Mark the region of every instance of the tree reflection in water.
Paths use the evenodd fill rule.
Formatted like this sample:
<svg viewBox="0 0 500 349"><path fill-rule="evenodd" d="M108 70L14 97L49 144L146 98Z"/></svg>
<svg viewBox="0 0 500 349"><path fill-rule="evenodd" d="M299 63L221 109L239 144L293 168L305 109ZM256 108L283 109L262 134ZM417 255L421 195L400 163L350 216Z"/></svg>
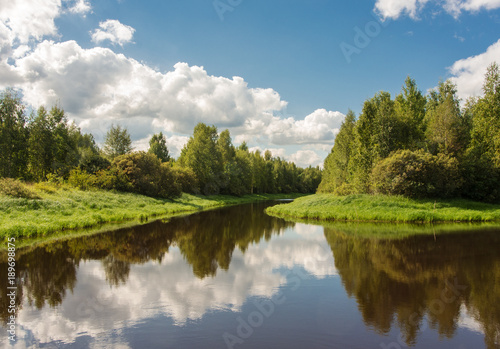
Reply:
<svg viewBox="0 0 500 349"><path fill-rule="evenodd" d="M273 234L279 234L286 228L295 225L263 214L264 206L249 204L205 212L185 217L175 218L168 222L157 221L147 224L106 233L49 243L33 248L20 249L17 251L16 272L18 276L17 285L23 285L17 290L16 308L20 310L23 296L40 310L45 305L55 307L62 303L67 291L72 291L77 281L76 277L78 265L83 261L100 260L110 286L114 287L127 282L131 264L143 264L150 261L156 261L160 263L171 246L178 246L186 261L192 266L194 275L200 278L216 276L218 268L228 270L235 247L244 252L251 243L258 243L262 238L269 240ZM0 256L0 288L7 290L7 254ZM0 296L0 315L5 325L9 316L8 309L10 299L3 292Z"/></svg>
<svg viewBox="0 0 500 349"><path fill-rule="evenodd" d="M366 325L385 335L394 327L400 328L407 345L416 345L418 335L429 326L437 331L441 336L450 338L455 335L465 312L483 327L487 348L498 348L500 340L500 247L500 235L498 231L484 232L465 232L453 234L415 235L398 239L373 238L345 232L340 228L324 228L324 234L334 256L335 264L347 294L355 298ZM45 306L55 307L61 304L68 291L72 292L77 282L77 270L82 262L100 260L108 284L113 288L127 283L132 266L153 261L161 264L171 248L177 247L197 278L215 277L219 269L228 271L235 248L245 252L250 245L269 240L295 224L263 214L264 205L259 204L239 206L172 219L168 222L156 221L148 224L101 234L69 239L18 250L16 268L18 287L16 305L18 310L25 299L39 310ZM7 289L7 255L0 255L0 288ZM8 318L9 299L3 291L0 297L0 315L5 325ZM465 285L466 289L451 285Z"/></svg>
<svg viewBox="0 0 500 349"><path fill-rule="evenodd" d="M399 239L374 239L354 237L335 229L325 228L325 236L332 250L335 260L335 264L348 295L355 298L365 323L381 333L388 333L395 322L400 329L407 344L412 345L416 343L417 334L428 325L422 320L426 317L430 327L437 330L440 335L450 338L455 334L461 313L461 308L465 306L467 313L480 323L485 335L485 341L488 348L498 348L500 341L500 250L500 235L498 231L449 234L440 235L436 238L431 235L422 235Z"/></svg>

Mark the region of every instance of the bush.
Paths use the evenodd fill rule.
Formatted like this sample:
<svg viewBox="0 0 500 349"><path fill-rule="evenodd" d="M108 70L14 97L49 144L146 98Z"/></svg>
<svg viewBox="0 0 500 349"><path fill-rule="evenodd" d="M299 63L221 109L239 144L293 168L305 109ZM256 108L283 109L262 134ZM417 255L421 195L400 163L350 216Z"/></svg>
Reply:
<svg viewBox="0 0 500 349"><path fill-rule="evenodd" d="M169 164L162 165L160 161L155 155L144 152L136 152L120 156L114 159L111 166L112 171L116 169L116 175L118 182L119 190L125 190L149 196L158 197L172 197L181 195L181 185L177 182L174 174ZM122 178L126 181L126 188L121 187L123 183Z"/></svg>
<svg viewBox="0 0 500 349"><path fill-rule="evenodd" d="M416 151L400 150L393 153L388 157L380 161L374 168L371 175L371 187L373 192L377 193L393 195L403 195L409 197L448 197L456 195L462 183L458 162L455 158L442 154L435 156L420 150Z"/></svg>
<svg viewBox="0 0 500 349"><path fill-rule="evenodd" d="M94 176L84 171L83 172L80 168L76 168L72 170L71 169L68 179L69 184L73 186L82 190L86 190L95 187L96 181Z"/></svg>
<svg viewBox="0 0 500 349"><path fill-rule="evenodd" d="M10 178L0 178L0 193L13 197L19 198L32 199L41 199L35 192L28 188L25 184L18 180Z"/></svg>
<svg viewBox="0 0 500 349"><path fill-rule="evenodd" d="M42 191L46 193L50 193L51 194L56 192L58 187L58 184L53 183L49 182L40 182L34 184L34 188L37 190Z"/></svg>
<svg viewBox="0 0 500 349"><path fill-rule="evenodd" d="M194 194L199 194L200 192L198 181L194 172L191 168L175 166L171 168L176 178L177 183L181 185L182 192Z"/></svg>

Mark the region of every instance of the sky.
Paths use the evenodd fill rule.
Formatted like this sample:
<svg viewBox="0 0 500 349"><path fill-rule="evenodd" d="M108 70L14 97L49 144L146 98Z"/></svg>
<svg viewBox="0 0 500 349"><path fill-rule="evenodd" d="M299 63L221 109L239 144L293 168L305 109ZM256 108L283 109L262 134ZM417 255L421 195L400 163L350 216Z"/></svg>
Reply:
<svg viewBox="0 0 500 349"><path fill-rule="evenodd" d="M243 0L15 0L0 0L0 89L11 87L19 89L26 104L32 107L60 105L68 117L85 132L92 133L101 145L111 124L125 126L130 133L136 150L147 150L149 138L155 133L164 132L170 152L177 157L198 122L217 126L219 132L229 128L235 146L246 140L251 149L270 149L274 155L296 162L300 166L321 165L332 147L342 121L349 108L359 115L364 101L380 91L389 91L393 97L399 93L406 77L413 77L424 94L441 80L451 79L457 85L459 97L480 96L485 70L494 61L500 62L500 0Z"/></svg>

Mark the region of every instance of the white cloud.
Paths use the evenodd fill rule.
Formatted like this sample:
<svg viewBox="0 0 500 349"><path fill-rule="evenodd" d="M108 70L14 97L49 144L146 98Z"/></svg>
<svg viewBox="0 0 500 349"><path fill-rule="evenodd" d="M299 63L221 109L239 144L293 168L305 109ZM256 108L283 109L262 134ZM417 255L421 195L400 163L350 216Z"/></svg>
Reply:
<svg viewBox="0 0 500 349"><path fill-rule="evenodd" d="M500 63L500 40L490 46L484 53L464 59L455 62L449 69L450 73L454 76L451 79L457 86L459 97L464 100L471 96L480 96L482 93L482 89L484 81L484 77L488 66L494 62Z"/></svg>
<svg viewBox="0 0 500 349"><path fill-rule="evenodd" d="M303 120L296 120L293 118L282 119L278 117L273 117L268 127L265 128L265 133L274 144L295 144L318 143L333 143L335 137L338 132L345 115L339 112L328 111L324 109L319 109L310 114Z"/></svg>
<svg viewBox="0 0 500 349"><path fill-rule="evenodd" d="M0 7L0 21L7 27L10 32L11 40L17 39L22 43L27 43L32 38L39 40L48 35L53 37L58 32L53 20L60 15L61 9L61 0L20 0L12 1L2 0Z"/></svg>
<svg viewBox="0 0 500 349"><path fill-rule="evenodd" d="M88 13L91 12L91 7L90 3L86 0L77 0L72 4L74 5L69 8L69 12L75 14L79 14L84 16Z"/></svg>
<svg viewBox="0 0 500 349"><path fill-rule="evenodd" d="M283 116L288 102L281 99L279 93L269 88L249 88L247 82L241 77L229 78L209 75L204 68L179 62L172 71L163 73L142 63L106 48L98 47L84 49L74 41L58 42L43 40L45 36L57 36L58 32L53 20L63 13L85 14L92 11L88 0L51 0L47 1L16 1L0 8L0 88L11 86L22 89L25 101L36 108L41 105L49 106L58 103L64 108L69 118L76 121L84 132L90 132L101 142L106 131L112 123L119 123L128 128L137 148L145 147L147 137L156 132L162 131L170 137L173 154L178 153L195 125L199 122L214 124L220 129L229 128L236 144L246 141L250 144L266 147L270 145L325 144L331 146L344 115L340 113L318 109L302 120ZM120 46L133 40L134 29L115 20L106 20L92 34L92 40L97 43L107 40Z"/></svg>
<svg viewBox="0 0 500 349"><path fill-rule="evenodd" d="M391 18L396 19L402 14L406 14L415 19L418 11L430 0L377 0L375 6L375 10L384 18Z"/></svg>
<svg viewBox="0 0 500 349"><path fill-rule="evenodd" d="M426 4L432 2L438 6L442 6L446 11L455 17L458 17L463 11L470 12L476 12L484 9L489 10L495 9L500 7L500 0L436 0L377 0L375 7L375 11L380 14L382 18L389 18L396 19L403 15L408 15L412 18L417 18L419 13Z"/></svg>
<svg viewBox="0 0 500 349"><path fill-rule="evenodd" d="M122 46L127 43L131 42L135 31L135 29L130 26L122 24L117 20L111 20L107 20L99 24L100 29L96 29L91 35L93 42L97 43L97 44L107 40L114 44L118 44Z"/></svg>
<svg viewBox="0 0 500 349"><path fill-rule="evenodd" d="M322 162L323 160L315 151L309 150L300 150L295 153L289 157L289 160L295 163L296 165L301 167L316 166Z"/></svg>
<svg viewBox="0 0 500 349"><path fill-rule="evenodd" d="M332 143L344 117L342 113L318 109L303 120L273 116L273 113L281 111L287 104L273 89L249 88L243 78L237 77L230 78L210 76L203 67L191 66L185 63L177 63L172 71L163 74L135 60L101 47L82 49L74 40L60 43L45 41L16 61L12 69L23 82L18 84L23 90L26 101L34 106L49 105L59 102L65 110L85 131L94 133L97 139L114 122L118 120L132 132L133 139L138 140L158 131L189 134L198 122L217 125L220 129L229 128L234 136L245 135L245 140L260 136L263 141L281 145L316 143Z"/></svg>

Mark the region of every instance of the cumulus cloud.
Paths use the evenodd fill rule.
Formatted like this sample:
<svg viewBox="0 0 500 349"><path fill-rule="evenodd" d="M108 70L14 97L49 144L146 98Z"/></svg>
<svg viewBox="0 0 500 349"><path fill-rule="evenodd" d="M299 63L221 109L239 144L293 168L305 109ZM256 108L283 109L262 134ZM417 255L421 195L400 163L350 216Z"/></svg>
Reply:
<svg viewBox="0 0 500 349"><path fill-rule="evenodd" d="M180 62L167 72L160 72L144 64L108 48L98 47L84 49L75 41L58 42L46 39L47 35L57 40L58 31L53 20L61 15L71 13L84 15L92 10L88 0L21 0L13 2L6 2L0 6L0 88L11 87L22 89L25 102L36 108L41 105L50 106L58 102L64 109L70 119L75 121L85 132L91 132L100 143L110 125L119 123L129 129L137 149L147 148L147 138L160 131L165 133L173 154L178 154L198 121L215 125L221 130L229 128L236 144L246 141L251 145L284 147L290 145L321 144L331 146L344 115L338 112L319 109L303 119L285 116L287 102L282 100L278 92L270 88L250 88L244 79L236 76L231 78L209 75L205 68ZM135 29L116 20L108 20L100 23L99 28L90 33L95 44L107 41L120 46L132 41Z"/></svg>
<svg viewBox="0 0 500 349"><path fill-rule="evenodd" d="M99 24L100 29L96 29L91 35L92 41L96 43L100 43L107 40L114 44L118 44L122 46L127 43L131 42L135 31L135 29L130 26L122 24L117 20L111 20L107 20Z"/></svg>
<svg viewBox="0 0 500 349"><path fill-rule="evenodd" d="M299 150L294 154L289 157L289 160L293 162L297 165L301 167L315 166L322 162L323 160L315 151L309 150Z"/></svg>
<svg viewBox="0 0 500 349"><path fill-rule="evenodd" d="M412 18L416 19L424 6L428 3L433 3L438 6L442 6L445 11L457 18L462 12L476 12L484 9L489 10L495 9L500 7L500 0L446 0L442 1L430 0L377 0L375 7L375 11L380 14L384 18L389 18L396 19L403 15L408 15Z"/></svg>
<svg viewBox="0 0 500 349"><path fill-rule="evenodd" d="M45 36L57 34L57 29L53 20L60 15L61 7L61 0L17 0L15 1L2 1L0 8L0 20L9 31L11 40L17 39L22 43L27 43L31 37L38 40Z"/></svg>
<svg viewBox="0 0 500 349"><path fill-rule="evenodd" d="M306 116L304 120L296 120L292 117L284 119L277 117L273 117L268 125L265 129L265 133L274 144L295 144L318 143L332 143L335 137L338 132L345 115L339 112L328 111L324 109L318 109L311 114Z"/></svg>
<svg viewBox="0 0 500 349"><path fill-rule="evenodd" d="M75 14L79 14L84 16L88 13L91 12L91 7L90 3L86 0L76 0L69 9L69 12Z"/></svg>
<svg viewBox="0 0 500 349"><path fill-rule="evenodd" d="M220 129L229 128L237 141L250 140L254 137L278 145L317 143L332 143L344 117L342 113L318 109L303 120L273 116L285 108L287 104L275 90L268 88L249 88L246 81L240 77L227 78L209 75L203 67L191 66L185 63L177 63L172 71L161 73L142 63L106 48L98 47L85 50L74 41L61 42L43 41L31 52L19 52L20 57L10 69L21 82L17 85L23 89L25 101L35 106L50 105L59 102L72 119L77 121L85 132L92 132L98 140L111 123L118 121L129 128L135 141L159 131L181 134L189 134L198 122L217 125Z"/></svg>
<svg viewBox="0 0 500 349"><path fill-rule="evenodd" d="M471 96L480 96L482 93L482 89L484 81L484 77L488 66L494 62L500 63L500 40L489 47L484 53L464 59L455 62L449 69L450 73L454 76L450 79L457 85L458 96L464 100Z"/></svg>

